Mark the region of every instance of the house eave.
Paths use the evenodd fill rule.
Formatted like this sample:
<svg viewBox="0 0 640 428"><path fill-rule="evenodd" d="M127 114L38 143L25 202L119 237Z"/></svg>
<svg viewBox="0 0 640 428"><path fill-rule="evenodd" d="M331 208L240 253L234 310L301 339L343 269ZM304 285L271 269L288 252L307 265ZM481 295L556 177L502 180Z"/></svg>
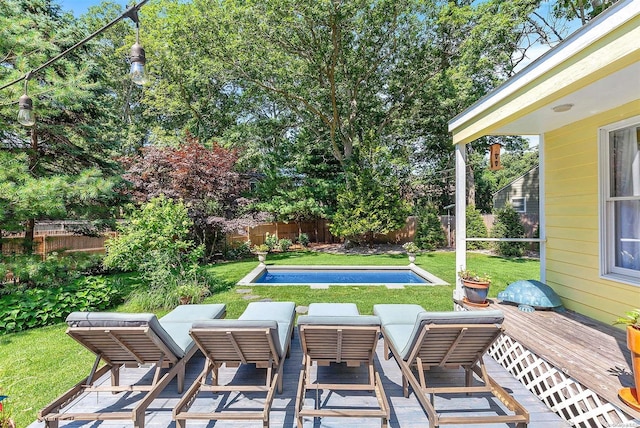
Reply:
<svg viewBox="0 0 640 428"><path fill-rule="evenodd" d="M454 144L470 142L484 135L524 135L541 134L613 107L638 99L637 91L628 90L635 85L627 79L635 79L640 84L640 30L640 1L622 0L568 38L449 122L449 131L453 133ZM555 113L552 108L560 104L574 104L573 110L563 113ZM601 91L603 87L607 87L607 96L604 104Z"/></svg>

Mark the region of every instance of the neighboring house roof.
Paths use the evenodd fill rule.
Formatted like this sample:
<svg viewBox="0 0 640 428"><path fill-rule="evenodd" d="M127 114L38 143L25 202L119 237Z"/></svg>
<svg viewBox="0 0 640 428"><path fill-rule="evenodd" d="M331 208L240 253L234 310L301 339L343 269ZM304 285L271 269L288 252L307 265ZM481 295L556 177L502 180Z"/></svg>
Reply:
<svg viewBox="0 0 640 428"><path fill-rule="evenodd" d="M511 186L516 182L524 177L528 175L533 171L539 168L538 164L526 172L518 177L514 179L504 186L493 193L494 198L496 196L495 195L506 189Z"/></svg>
<svg viewBox="0 0 640 428"><path fill-rule="evenodd" d="M517 74L449 122L449 131L453 133L453 144L467 143L486 135L528 135L543 134L576 121L636 100L639 92L630 87L630 82L640 82L640 0L620 0ZM570 111L556 112L552 108L571 104Z"/></svg>

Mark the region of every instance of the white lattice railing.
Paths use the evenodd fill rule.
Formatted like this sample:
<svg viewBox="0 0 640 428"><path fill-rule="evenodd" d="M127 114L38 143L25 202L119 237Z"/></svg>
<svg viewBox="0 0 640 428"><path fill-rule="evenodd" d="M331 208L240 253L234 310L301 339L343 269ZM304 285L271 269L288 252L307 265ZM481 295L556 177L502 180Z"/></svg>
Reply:
<svg viewBox="0 0 640 428"><path fill-rule="evenodd" d="M529 350L508 335L502 334L489 350L489 354L501 365L513 375L552 410L574 426L584 428L630 427L635 425L631 418L615 406L603 399L595 393Z"/></svg>

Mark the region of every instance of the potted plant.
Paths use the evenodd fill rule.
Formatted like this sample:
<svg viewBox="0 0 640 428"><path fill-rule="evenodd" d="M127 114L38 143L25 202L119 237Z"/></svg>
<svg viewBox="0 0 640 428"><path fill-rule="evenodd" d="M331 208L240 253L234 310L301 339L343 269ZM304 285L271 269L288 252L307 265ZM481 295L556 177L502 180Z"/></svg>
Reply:
<svg viewBox="0 0 640 428"><path fill-rule="evenodd" d="M413 265L415 261L416 257L416 253L420 252L420 248L413 242L408 242L402 245L403 248L407 253L409 259L410 265Z"/></svg>
<svg viewBox="0 0 640 428"><path fill-rule="evenodd" d="M470 270L466 269L459 272L458 275L463 285L467 301L473 304L480 304L487 305L487 296L491 282L491 278L486 274L479 274Z"/></svg>
<svg viewBox="0 0 640 428"><path fill-rule="evenodd" d="M627 337L627 346L631 353L635 388L623 388L619 390L619 396L625 403L636 410L640 411L640 309L636 309L626 313L626 316L617 319L613 324L619 324L626 325Z"/></svg>
<svg viewBox="0 0 640 428"><path fill-rule="evenodd" d="M268 245L264 244L259 244L261 245L255 245L253 248L254 253L258 255L258 258L261 266L265 265L266 256L269 250L270 249Z"/></svg>
<svg viewBox="0 0 640 428"><path fill-rule="evenodd" d="M209 288L201 284L195 283L188 283L180 285L176 288L176 293L178 297L180 304L184 304L199 303L205 297L209 294Z"/></svg>

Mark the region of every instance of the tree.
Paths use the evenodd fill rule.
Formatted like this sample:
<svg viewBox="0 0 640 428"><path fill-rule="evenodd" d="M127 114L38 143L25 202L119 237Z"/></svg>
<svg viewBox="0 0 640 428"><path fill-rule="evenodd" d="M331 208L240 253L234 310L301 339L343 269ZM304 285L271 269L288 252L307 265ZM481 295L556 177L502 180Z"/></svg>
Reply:
<svg viewBox="0 0 640 428"><path fill-rule="evenodd" d="M194 231L198 243L207 245L208 255L212 252L215 245L224 236L221 234L253 223L250 217L241 217L249 202L240 194L248 188L248 181L233 169L238 156L235 151L225 149L216 144L206 147L198 142L196 138L190 137L185 145L177 148L152 146L143 148L138 156L122 158L126 169L125 177L131 184L131 194L137 202L146 202L161 195L176 201L183 201L189 210L189 215L194 224Z"/></svg>
<svg viewBox="0 0 640 428"><path fill-rule="evenodd" d="M439 218L437 210L434 205L429 205L419 210L418 215L418 223L416 229L415 236L413 241L423 250L433 250L446 245L446 237Z"/></svg>
<svg viewBox="0 0 640 428"><path fill-rule="evenodd" d="M520 216L509 203L496 212L496 218L490 235L495 238L525 238L525 230L520 220ZM524 242L496 242L496 248L499 254L508 257L521 257L524 253L527 244Z"/></svg>
<svg viewBox="0 0 640 428"><path fill-rule="evenodd" d="M29 85L38 121L34 127L26 130L15 121L15 104L11 102L0 103L0 148L6 156L3 160L16 166L15 161L23 162L24 166L13 181L12 223L20 222L26 231L25 249L31 252L35 220L64 215L79 218L103 217L114 205L117 164L110 158L117 145L117 131L113 132L108 90L101 84L100 71L93 62L84 57L80 48L33 76ZM84 28L79 26L71 14L62 14L58 6L48 1L9 0L0 4L0 26L3 32L0 43L0 50L4 55L0 68L0 79L9 81L35 68L84 37ZM22 85L14 85L4 90L3 100L17 100L23 90ZM31 202L35 193L42 195L35 204Z"/></svg>
<svg viewBox="0 0 640 428"><path fill-rule="evenodd" d="M468 237L479 238L486 238L488 235L487 229L482 217L480 211L476 209L474 205L467 205L466 210L466 228ZM470 241L466 243L468 249L486 249L488 246L485 241Z"/></svg>

